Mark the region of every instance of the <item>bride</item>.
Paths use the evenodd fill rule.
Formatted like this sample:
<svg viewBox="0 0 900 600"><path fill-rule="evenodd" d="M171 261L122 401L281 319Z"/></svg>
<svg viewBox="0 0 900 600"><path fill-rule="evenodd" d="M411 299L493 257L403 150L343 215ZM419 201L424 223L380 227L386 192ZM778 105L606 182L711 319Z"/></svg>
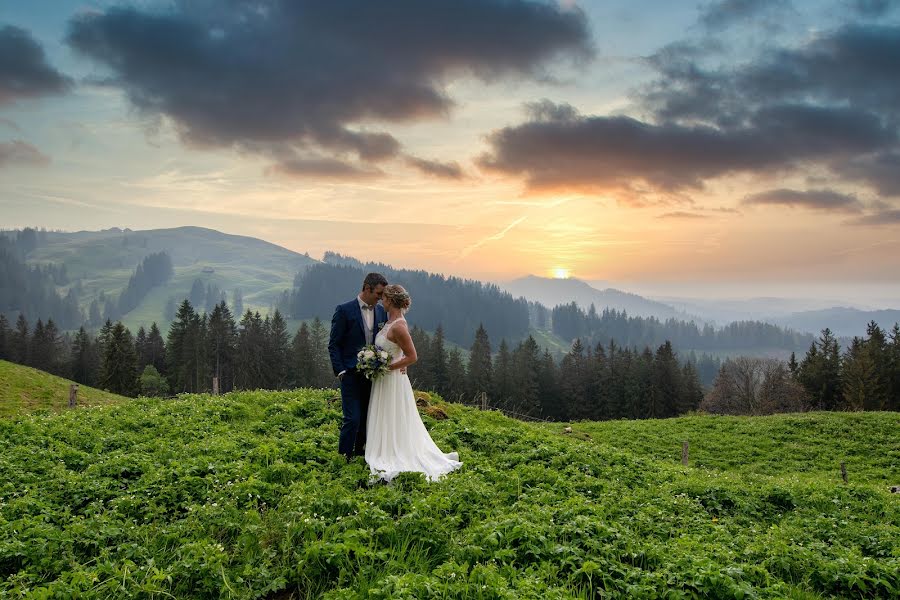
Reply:
<svg viewBox="0 0 900 600"><path fill-rule="evenodd" d="M416 351L403 315L411 304L410 296L401 285L389 285L384 288L382 301L389 320L375 338L375 344L392 353L393 361L388 372L373 382L367 420L365 460L370 467L373 478L390 481L401 472L422 472L432 481L462 466L457 452L443 454L431 438L419 415L410 381L404 369L417 361Z"/></svg>

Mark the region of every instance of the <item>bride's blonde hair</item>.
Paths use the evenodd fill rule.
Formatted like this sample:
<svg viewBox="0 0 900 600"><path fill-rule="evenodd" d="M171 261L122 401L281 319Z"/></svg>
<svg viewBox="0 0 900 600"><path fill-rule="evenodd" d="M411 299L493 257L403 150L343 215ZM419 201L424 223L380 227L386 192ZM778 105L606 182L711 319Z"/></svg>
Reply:
<svg viewBox="0 0 900 600"><path fill-rule="evenodd" d="M400 284L392 284L385 287L383 291L383 298L389 300L392 305L400 309L402 313L405 313L411 305L411 299L409 294Z"/></svg>

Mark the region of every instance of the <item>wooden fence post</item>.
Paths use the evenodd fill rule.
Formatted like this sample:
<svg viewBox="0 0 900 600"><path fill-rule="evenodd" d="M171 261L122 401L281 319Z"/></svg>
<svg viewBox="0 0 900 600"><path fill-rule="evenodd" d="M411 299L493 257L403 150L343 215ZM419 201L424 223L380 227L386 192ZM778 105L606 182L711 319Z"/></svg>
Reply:
<svg viewBox="0 0 900 600"><path fill-rule="evenodd" d="M481 394L481 409L483 410L487 410L487 399L486 392L483 391Z"/></svg>
<svg viewBox="0 0 900 600"><path fill-rule="evenodd" d="M848 478L847 473L846 466L844 462L840 463L841 474L844 484L848 483Z"/></svg>
<svg viewBox="0 0 900 600"><path fill-rule="evenodd" d="M217 377L213 377L212 387L213 389L213 395L219 395L219 378Z"/></svg>
<svg viewBox="0 0 900 600"><path fill-rule="evenodd" d="M689 458L689 445L688 441L684 441L682 448L682 465L686 467L688 466Z"/></svg>
<svg viewBox="0 0 900 600"><path fill-rule="evenodd" d="M78 384L71 384L69 392L69 402L68 404L70 408L74 408L76 406L77 396Z"/></svg>

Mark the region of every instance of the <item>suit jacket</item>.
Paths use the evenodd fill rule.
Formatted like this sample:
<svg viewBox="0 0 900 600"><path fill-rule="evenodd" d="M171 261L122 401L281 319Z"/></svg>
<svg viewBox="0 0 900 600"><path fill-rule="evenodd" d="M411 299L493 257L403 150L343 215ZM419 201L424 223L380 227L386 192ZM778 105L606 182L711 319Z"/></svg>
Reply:
<svg viewBox="0 0 900 600"><path fill-rule="evenodd" d="M334 374L336 375L342 371L355 368L358 361L357 353L366 344L365 331L365 324L358 298L351 301L337 306L333 315L328 349ZM374 311L373 339L381 329L381 325L387 321L387 315L384 309L380 304L376 304Z"/></svg>

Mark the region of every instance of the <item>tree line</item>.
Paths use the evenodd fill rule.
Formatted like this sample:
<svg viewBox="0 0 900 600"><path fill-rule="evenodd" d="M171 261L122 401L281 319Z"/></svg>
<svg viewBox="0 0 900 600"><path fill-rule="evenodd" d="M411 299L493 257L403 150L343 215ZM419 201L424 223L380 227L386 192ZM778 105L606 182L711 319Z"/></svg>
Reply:
<svg viewBox="0 0 900 600"><path fill-rule="evenodd" d="M662 321L654 317L629 317L626 312L606 308L599 313L593 305L586 311L573 302L552 308L550 318L553 332L565 340L581 339L587 343L608 343L613 339L626 346L656 346L668 340L678 347L712 351L717 350L772 348L792 351L806 346L814 340L812 335L797 332L759 321L744 321L734 322L718 329L709 324L699 327L695 322L672 319Z"/></svg>
<svg viewBox="0 0 900 600"><path fill-rule="evenodd" d="M38 321L32 329L22 314L12 326L0 315L0 358L71 378L80 383L128 396L212 391L215 376L221 393L237 389L287 389L297 387L329 387L335 384L328 356L328 327L318 318L305 322L291 335L279 310L266 317L248 310L237 323L225 301L216 305L211 313L197 311L187 299L183 300L165 338L155 323L147 331L142 326L135 335L120 322L107 321L94 337L82 327L75 335L61 334L53 321ZM467 361L459 347L447 345L442 325L431 335L417 325L411 331L421 360L408 371L417 389L433 390L454 401L481 403L521 415L549 419L585 419L666 417L697 408L703 390L692 364L680 365L670 343L663 344L654 352L647 348L641 352L614 344L589 348L576 341L570 352L557 363L548 351L542 351L531 335L513 347L502 339L495 353L485 326L478 326Z"/></svg>
<svg viewBox="0 0 900 600"><path fill-rule="evenodd" d="M530 328L529 305L525 299L516 299L495 285L453 277L446 277L422 271L396 269L386 265L371 263L363 265L349 258L342 261L315 264L296 276L291 290L283 293L277 304L283 313L294 319L331 318L336 305L359 293L360 284L367 272L374 271L384 274L388 281L401 283L413 292L413 301L417 325L429 331L435 331L440 324L449 341L465 346L469 346L480 323L484 323L493 337L519 340L527 336Z"/></svg>
<svg viewBox="0 0 900 600"><path fill-rule="evenodd" d="M875 321L868 323L866 337L854 337L844 352L830 329L824 329L818 339L811 343L803 359L798 362L793 352L788 362L771 359L743 357L726 361L700 407L706 411L727 414L766 414L812 410L900 410L900 328L896 323L889 335Z"/></svg>

